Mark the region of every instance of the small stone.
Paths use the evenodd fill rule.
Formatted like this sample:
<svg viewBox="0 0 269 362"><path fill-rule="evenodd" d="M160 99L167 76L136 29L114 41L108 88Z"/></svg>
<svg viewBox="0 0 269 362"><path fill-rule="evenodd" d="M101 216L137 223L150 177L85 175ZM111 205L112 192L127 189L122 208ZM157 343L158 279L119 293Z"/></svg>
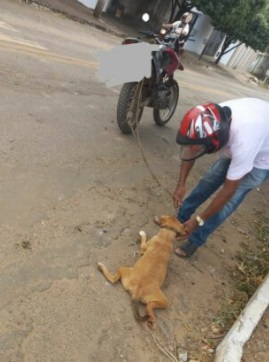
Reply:
<svg viewBox="0 0 269 362"><path fill-rule="evenodd" d="M248 233L246 232L240 228L238 226L237 230L239 233L247 235L246 234Z"/></svg>
<svg viewBox="0 0 269 362"><path fill-rule="evenodd" d="M162 136L162 140L167 143L169 144L170 143L167 138L163 137Z"/></svg>
<svg viewBox="0 0 269 362"><path fill-rule="evenodd" d="M178 358L179 356L179 361L182 362L187 362L188 358L188 353L186 352L182 352L184 353L179 353Z"/></svg>
<svg viewBox="0 0 269 362"><path fill-rule="evenodd" d="M131 324L126 324L124 328L127 330L132 330L133 328Z"/></svg>
<svg viewBox="0 0 269 362"><path fill-rule="evenodd" d="M211 276L215 277L216 273L216 269L214 268L210 265L208 269L209 269L209 272Z"/></svg>

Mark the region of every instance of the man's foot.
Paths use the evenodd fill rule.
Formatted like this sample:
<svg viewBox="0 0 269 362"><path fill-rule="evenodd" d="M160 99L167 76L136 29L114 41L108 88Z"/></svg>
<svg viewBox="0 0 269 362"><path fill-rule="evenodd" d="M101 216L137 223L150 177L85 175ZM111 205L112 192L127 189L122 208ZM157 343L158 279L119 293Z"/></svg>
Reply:
<svg viewBox="0 0 269 362"><path fill-rule="evenodd" d="M198 246L190 241L186 241L188 242L183 243L180 247L174 250L174 253L179 257L184 258L188 258L192 256L196 251L198 248Z"/></svg>

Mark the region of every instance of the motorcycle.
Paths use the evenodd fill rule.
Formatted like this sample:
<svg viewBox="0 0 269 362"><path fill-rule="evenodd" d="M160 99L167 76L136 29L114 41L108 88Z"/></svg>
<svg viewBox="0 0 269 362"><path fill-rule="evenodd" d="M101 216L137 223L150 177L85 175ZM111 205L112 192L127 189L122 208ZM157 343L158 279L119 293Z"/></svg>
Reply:
<svg viewBox="0 0 269 362"><path fill-rule="evenodd" d="M144 107L149 107L153 108L153 116L155 123L159 126L163 126L172 118L177 106L179 95L179 86L177 82L174 78L174 72L179 68L180 62L177 53L178 41L178 37L164 34L156 34L150 31L140 32L148 39L153 40L153 43L158 45L158 50L152 51L151 58L151 73L150 77L144 77L141 81L124 83L120 92L117 107L117 123L123 134L130 134L134 132L143 114ZM129 37L123 40L122 45L128 45L143 42L140 38Z"/></svg>

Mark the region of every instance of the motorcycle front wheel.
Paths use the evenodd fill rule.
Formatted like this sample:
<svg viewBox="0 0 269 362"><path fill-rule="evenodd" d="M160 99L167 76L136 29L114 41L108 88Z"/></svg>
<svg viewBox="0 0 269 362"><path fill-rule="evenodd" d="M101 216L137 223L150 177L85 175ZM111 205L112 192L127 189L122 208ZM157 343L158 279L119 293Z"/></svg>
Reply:
<svg viewBox="0 0 269 362"><path fill-rule="evenodd" d="M141 84L137 82L130 82L124 84L120 92L117 108L117 123L120 129L123 134L132 134L132 130L135 130L141 118L143 111L143 107L139 107L139 99L135 100L134 97L136 94L137 87ZM131 110L133 101L136 101L138 103L138 107L136 107L135 111ZM139 97L139 95L136 96Z"/></svg>
<svg viewBox="0 0 269 362"><path fill-rule="evenodd" d="M159 107L154 107L153 111L153 115L155 123L159 126L164 126L172 117L176 109L179 97L179 87L177 82L173 79L171 86L169 88L167 96L168 98L168 105L166 108L162 109Z"/></svg>

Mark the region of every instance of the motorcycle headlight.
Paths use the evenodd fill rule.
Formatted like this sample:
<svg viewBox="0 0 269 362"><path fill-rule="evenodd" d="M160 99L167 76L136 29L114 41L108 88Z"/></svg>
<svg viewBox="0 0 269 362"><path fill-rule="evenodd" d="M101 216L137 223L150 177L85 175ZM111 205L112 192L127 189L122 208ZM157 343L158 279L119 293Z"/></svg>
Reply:
<svg viewBox="0 0 269 362"><path fill-rule="evenodd" d="M167 32L167 30L163 28L160 30L160 34L163 35L165 35Z"/></svg>

